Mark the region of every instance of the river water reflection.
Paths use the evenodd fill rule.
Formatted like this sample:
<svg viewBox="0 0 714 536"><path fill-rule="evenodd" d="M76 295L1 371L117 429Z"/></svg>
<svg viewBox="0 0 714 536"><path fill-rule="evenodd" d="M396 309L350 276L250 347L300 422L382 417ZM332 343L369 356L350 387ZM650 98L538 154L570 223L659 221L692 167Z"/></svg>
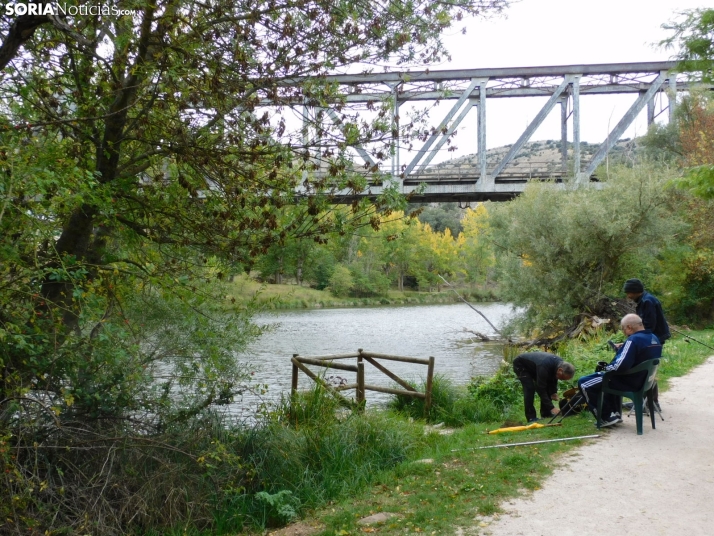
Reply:
<svg viewBox="0 0 714 536"><path fill-rule="evenodd" d="M470 329L493 337L496 333L477 313L464 304L280 311L256 317L256 322L272 328L238 357L258 368L254 378L256 383L269 385L266 401L279 399L281 393L289 393L291 381L291 356L296 353L306 357L318 355L356 353L359 348L377 353L424 358L435 356L435 374L446 376L458 384L466 384L472 376L493 374L498 368L503 356L501 343L477 342ZM509 305L498 303L474 304L498 328L515 314ZM426 376L426 366L389 361L384 364L402 378L419 382ZM366 363L365 369L366 383L393 387L394 382ZM233 412L247 414L259 402L255 395L249 395L231 408ZM390 395L368 391L366 395L369 405L383 403ZM355 383L354 373L339 371L330 371L327 376L342 377L349 383ZM311 381L300 372L300 388L309 388ZM354 396L354 391L346 391L350 398ZM343 361L354 365L356 359Z"/></svg>

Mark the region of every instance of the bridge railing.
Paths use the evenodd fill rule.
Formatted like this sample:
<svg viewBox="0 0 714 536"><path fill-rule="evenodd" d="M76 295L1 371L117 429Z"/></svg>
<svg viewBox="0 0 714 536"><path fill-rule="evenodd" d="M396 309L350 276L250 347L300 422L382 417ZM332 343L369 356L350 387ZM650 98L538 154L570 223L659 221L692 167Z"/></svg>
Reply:
<svg viewBox="0 0 714 536"><path fill-rule="evenodd" d="M561 180L572 175L572 172L563 170L561 164L555 164L551 161L531 161L526 163L518 162L510 165L495 178L496 182L526 182L530 180L548 180L552 179ZM473 183L480 179L479 169L471 164L443 164L415 172L405 176L403 181L407 184L422 183L437 183L454 182ZM373 184L384 180L384 174L374 181L369 181ZM369 180L372 176L377 177L374 173L360 172L366 174ZM495 170L495 166L488 167L489 176ZM324 173L318 170L315 175L319 176Z"/></svg>

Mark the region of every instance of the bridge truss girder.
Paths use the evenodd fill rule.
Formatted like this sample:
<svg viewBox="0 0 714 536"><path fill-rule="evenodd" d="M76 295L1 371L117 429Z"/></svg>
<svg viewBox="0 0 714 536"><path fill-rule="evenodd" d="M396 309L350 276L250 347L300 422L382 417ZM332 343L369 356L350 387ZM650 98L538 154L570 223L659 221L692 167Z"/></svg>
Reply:
<svg viewBox="0 0 714 536"><path fill-rule="evenodd" d="M675 74L670 74L676 63L672 62L635 63L431 71L418 71L331 76L327 80L338 85L343 101L347 104L391 103L394 138L390 175L405 194L417 190L418 183L426 183L426 191L416 196L421 200L453 199L466 201L510 198L519 193L529 178L507 176L503 172L557 104L561 109L561 168L555 179L587 182L621 136L646 106L648 126L655 121L655 97L664 92L668 100L669 120L673 117L677 92L690 90L690 83L678 81ZM549 98L547 102L495 168L489 171L486 159L486 121L487 101L496 98L524 98L533 96ZM588 162L581 162L580 131L581 123L580 96L630 94L637 98ZM437 153L473 108L477 108L477 165L472 172L455 177L429 177L426 173L428 166ZM438 126L409 160L401 164L404 154L399 137L400 107L407 103L416 103L425 101L445 101L454 103L440 120ZM367 166L374 168L375 163L364 148L354 147ZM568 165L568 124L572 129L572 166ZM362 195L377 195L382 187L374 185ZM336 124L340 120L333 110L327 113ZM532 177L541 180L550 177Z"/></svg>

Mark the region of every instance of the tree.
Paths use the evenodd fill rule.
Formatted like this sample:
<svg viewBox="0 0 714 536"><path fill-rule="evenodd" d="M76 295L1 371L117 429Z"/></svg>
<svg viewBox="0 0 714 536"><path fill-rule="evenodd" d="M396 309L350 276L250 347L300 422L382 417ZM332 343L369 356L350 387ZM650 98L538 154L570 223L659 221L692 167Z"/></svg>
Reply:
<svg viewBox="0 0 714 536"><path fill-rule="evenodd" d="M341 264L335 265L335 267L329 281L330 285L329 287L333 295L337 297L346 297L352 289L354 284L354 280L350 271L349 268Z"/></svg>
<svg viewBox="0 0 714 536"><path fill-rule="evenodd" d="M461 218L461 214L456 203L443 203L436 206L424 206L418 217L422 223L428 223L435 232L442 232L448 228L453 236L458 236L462 229Z"/></svg>
<svg viewBox="0 0 714 536"><path fill-rule="evenodd" d="M276 0L197 2L173 0L122 2L132 13L91 16L19 15L0 18L2 83L0 90L0 401L0 440L24 441L16 465L31 459L32 446L51 439L42 475L18 468L17 475L46 476L53 486L42 496L34 495L10 514L18 531L70 530L76 520L98 520L126 529L128 504L104 469L108 454L128 436L154 439L237 395L248 370L238 365L232 355L255 332L249 323L250 311L230 311L220 281L233 264L250 265L256 255L291 238L324 241L333 233L348 233L353 224L369 225L389 203L355 203L348 212L332 210L329 193L345 188L360 191L365 180L351 165L350 147L369 140L378 160L389 153L380 143L391 139L387 102L375 105L375 122L358 122L323 76L358 64L365 70L384 63L410 64L435 60L443 53L439 34L463 15L500 10L503 0L477 0L396 2ZM342 124L326 130L324 112L309 118L308 130L322 133L321 152L302 142L303 132L291 132L287 114L302 103L317 107L335 102ZM97 485L102 497L78 497L72 507L58 490L66 479ZM103 448L80 460L79 440L100 441ZM51 508L38 507L44 496L56 499ZM193 519L191 505L174 509ZM110 528L84 528L84 532L111 532ZM174 508L149 501L146 508ZM155 453L142 459L152 468ZM144 463L128 455L124 462Z"/></svg>
<svg viewBox="0 0 714 536"><path fill-rule="evenodd" d="M611 171L611 179L600 188L558 189L548 184L530 185L520 197L509 203L493 207L490 218L494 247L500 272L498 278L505 299L518 307L526 308L524 319L526 326L543 330L549 327L554 330L570 325L577 316L583 313L609 317L609 295L620 295L622 282L655 257L684 227L675 214L670 202L671 193L663 189L669 176L667 170L642 165L631 168L617 168Z"/></svg>
<svg viewBox="0 0 714 536"><path fill-rule="evenodd" d="M443 53L438 34L463 14L499 10L505 3L500 0L439 3L308 2L301 0L270 2L216 2L209 5L168 0L159 3L133 2L131 15L90 17L59 30L51 17L37 23L18 47L13 44L2 87L4 147L27 151L25 172L9 158L4 159L3 222L17 261L33 273L25 295L38 295L44 315L56 321L43 335L59 344L68 333L81 329L81 307L75 296L113 272L132 278L154 277L151 283L172 282L179 260L214 255L247 265L252 257L289 237L325 240L328 234L344 231L352 220L367 221L374 207L357 203L350 214L327 219L329 196L316 195L350 186L360 189L349 167L349 147L365 139L377 140L390 130L379 117L373 125L349 122L345 107L342 128L322 145L330 177L316 176L309 149L286 137L286 122L260 106L268 100L285 107L294 102L322 102L336 99L331 85L320 82L321 76L357 62L365 66L384 61L401 63L433 61ZM37 147L53 147L58 168L32 199L26 193L36 190L33 177ZM32 240L27 233L13 239L28 211L46 218L42 240ZM3 20L3 46L16 39L18 25L28 22L22 17ZM101 296L108 318L115 310L117 296L106 292ZM300 76L311 76L313 81L299 86L288 82ZM294 205L290 221L280 220L285 205ZM295 194L298 184L315 196L299 199ZM2 320L17 326L26 324L3 314ZM23 248L34 253L31 259L20 253ZM22 363L21 352L11 360Z"/></svg>
<svg viewBox="0 0 714 536"><path fill-rule="evenodd" d="M668 48L676 47L679 62L678 71L688 73L698 73L698 77L703 81L711 83L714 79L714 9L695 9L683 11L679 20L664 24L663 28L673 33L659 44Z"/></svg>
<svg viewBox="0 0 714 536"><path fill-rule="evenodd" d="M484 204L480 204L474 209L468 208L462 220L463 231L460 236L463 244L460 250L464 270L469 281L483 282L494 265L493 251L489 239L489 214Z"/></svg>
<svg viewBox="0 0 714 536"><path fill-rule="evenodd" d="M355 257L349 265L354 282L352 289L353 293L359 296L381 296L387 293L389 286L389 280L387 276L386 249L386 241L382 239L378 232L370 232L369 234L360 238Z"/></svg>
<svg viewBox="0 0 714 536"><path fill-rule="evenodd" d="M662 26L673 34L661 44L667 47L676 47L679 61L678 70L687 73L706 84L714 81L714 9L695 9L684 12L679 20ZM707 199L714 199L714 131L714 114L708 104L708 98L696 94L692 103L692 115L690 124L681 128L680 135L685 163L689 168L681 184L691 189L698 195Z"/></svg>
<svg viewBox="0 0 714 536"><path fill-rule="evenodd" d="M404 291L404 278L410 274L417 260L419 245L419 235L422 227L413 218L405 219L403 212L393 213L394 219L381 225L380 231L385 242L385 250L386 272L392 274L396 279L398 291Z"/></svg>
<svg viewBox="0 0 714 536"><path fill-rule="evenodd" d="M450 275L456 270L457 264L458 250L461 244L455 240L448 228L442 233L434 232L428 224L420 224L419 243L417 251L415 265L413 271L417 278L420 288L439 288L443 283L438 275Z"/></svg>

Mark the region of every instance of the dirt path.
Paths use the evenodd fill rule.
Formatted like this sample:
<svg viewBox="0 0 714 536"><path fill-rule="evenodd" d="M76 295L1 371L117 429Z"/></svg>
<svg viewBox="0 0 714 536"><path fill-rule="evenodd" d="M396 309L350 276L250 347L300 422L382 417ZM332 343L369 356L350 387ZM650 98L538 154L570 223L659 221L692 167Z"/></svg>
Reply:
<svg viewBox="0 0 714 536"><path fill-rule="evenodd" d="M619 426L601 431L602 437L579 449L563 461L563 465L534 494L503 504L505 512L486 527L480 528L480 533L495 536L578 536L623 534L629 536L673 535L678 536L714 536L714 356L686 376L672 380L668 391L659 395L665 421L657 420L655 431L646 416L643 436L636 435L634 413Z"/></svg>

